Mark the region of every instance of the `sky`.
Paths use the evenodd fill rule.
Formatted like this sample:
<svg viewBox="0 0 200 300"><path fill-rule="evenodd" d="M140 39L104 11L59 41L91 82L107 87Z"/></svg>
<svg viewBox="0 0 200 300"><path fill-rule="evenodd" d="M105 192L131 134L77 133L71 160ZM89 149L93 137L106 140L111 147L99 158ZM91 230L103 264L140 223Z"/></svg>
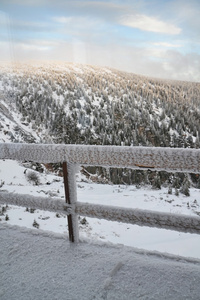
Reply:
<svg viewBox="0 0 200 300"><path fill-rule="evenodd" d="M63 61L110 67L129 72L153 77L200 82L200 0L121 0L112 1L54 0L0 0L0 61L28 61L32 60Z"/></svg>

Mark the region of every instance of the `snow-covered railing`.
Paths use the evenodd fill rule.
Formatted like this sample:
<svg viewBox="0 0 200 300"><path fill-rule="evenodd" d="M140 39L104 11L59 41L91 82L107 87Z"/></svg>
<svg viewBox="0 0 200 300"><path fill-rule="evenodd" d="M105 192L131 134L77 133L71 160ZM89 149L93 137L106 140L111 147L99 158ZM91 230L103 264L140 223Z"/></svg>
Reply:
<svg viewBox="0 0 200 300"><path fill-rule="evenodd" d="M12 159L20 161L32 161L40 163L53 163L66 161L75 164L88 166L101 166L139 169L137 168L145 169L162 170L172 172L183 172L200 173L200 149L153 147L139 147L117 146L102 146L84 145L44 144L23 144L19 143L15 144L7 143L0 143L0 159Z"/></svg>
<svg viewBox="0 0 200 300"><path fill-rule="evenodd" d="M4 202L21 206L31 206L35 208L53 211L58 211L67 214L68 219L69 237L70 241L78 241L78 214L85 216L140 225L145 226L169 229L178 231L194 233L200 233L200 218L182 215L157 212L138 209L131 209L99 205L77 202L76 190L75 171L77 165L92 166L119 167L123 167L135 169L144 169L163 170L171 172L177 172L200 173L200 149L166 148L144 147L98 146L76 145L61 145L55 144L51 145L41 144L18 144L0 143L0 159L12 159L20 161L30 161L43 163L62 162L63 167L66 202L65 204L62 199L55 200L24 195L11 194L3 192L0 193L0 203Z"/></svg>

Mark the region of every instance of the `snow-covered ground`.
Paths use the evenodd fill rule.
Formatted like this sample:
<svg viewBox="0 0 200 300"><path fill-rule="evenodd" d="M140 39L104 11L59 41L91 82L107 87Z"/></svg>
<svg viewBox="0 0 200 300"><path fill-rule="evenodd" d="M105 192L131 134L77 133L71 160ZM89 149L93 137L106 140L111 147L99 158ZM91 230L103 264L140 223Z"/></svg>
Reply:
<svg viewBox="0 0 200 300"><path fill-rule="evenodd" d="M176 196L174 192L170 195L167 188L163 188L160 190L153 190L149 187L145 186L139 189L134 186L96 184L88 181L81 174L77 174L77 191L78 201L99 204L136 208L180 214L192 215L196 216L200 214L200 190L191 188L189 198L182 194ZM112 242L110 243L121 244L148 250L154 250L190 257L200 258L200 236L195 234L189 234L166 230L144 227L140 227L136 225L125 224L103 220L87 218L80 217L80 240ZM33 171L15 161L7 160L0 160L0 191L5 191L23 194L28 194L38 196L46 196L63 198L64 202L64 186L62 178L52 174L46 170L42 173L35 172L39 177L40 185L36 185L28 179L29 175ZM34 220L38 223L40 229L68 235L66 216L46 211L37 210L33 211L24 207L8 206L0 217L2 223L23 226L34 229L33 224ZM5 204L0 207L6 208ZM8 220L6 221L6 214Z"/></svg>
<svg viewBox="0 0 200 300"><path fill-rule="evenodd" d="M179 299L184 300L190 299L199 300L199 295L200 265L199 260L184 258L145 251L139 251L133 248L121 246L113 246L101 243L92 243L84 242L77 244L72 244L67 241L65 235L29 229L23 227L11 226L7 224L0 225L1 242L0 263L1 267L0 272L0 300L55 299L64 300L68 299L77 300L107 299L112 300L123 300L144 299L152 300L171 299L175 300Z"/></svg>
<svg viewBox="0 0 200 300"><path fill-rule="evenodd" d="M200 278L200 261L195 259L190 259L167 255L146 251L140 251L136 249L117 245L114 246L103 243L92 243L84 242L77 244L69 243L64 234L52 233L46 231L29 229L23 227L13 226L6 224L1 224L0 228L1 240L0 263L0 300L16 300L55 299L64 300L68 299L77 300L90 300L94 299L99 300L107 299L112 300L134 300L132 299L164 300L168 299L172 300L185 300L189 299L198 300L200 292L199 284Z"/></svg>

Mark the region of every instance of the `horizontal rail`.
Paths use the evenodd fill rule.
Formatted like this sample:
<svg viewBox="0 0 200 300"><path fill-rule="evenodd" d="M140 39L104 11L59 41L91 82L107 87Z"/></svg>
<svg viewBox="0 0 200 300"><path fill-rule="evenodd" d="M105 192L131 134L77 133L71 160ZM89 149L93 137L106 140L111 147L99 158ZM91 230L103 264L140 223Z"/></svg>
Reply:
<svg viewBox="0 0 200 300"><path fill-rule="evenodd" d="M104 205L100 205L77 202L76 205L76 213L83 216L101 219L104 219L110 221L115 221L142 226L153 227L167 229L182 232L189 233L193 233L200 234L200 218L185 215L166 213L154 211L137 209L124 208L120 207L116 207Z"/></svg>
<svg viewBox="0 0 200 300"><path fill-rule="evenodd" d="M38 197L26 194L24 194L10 193L1 191L0 194L0 203L2 204L17 205L15 206L27 207L35 209L39 209L47 211L55 212L59 212L64 214L66 215L71 214L72 210L72 206L68 204L62 199L54 199L46 197Z"/></svg>
<svg viewBox="0 0 200 300"><path fill-rule="evenodd" d="M176 231L200 234L200 218L190 216L159 212L147 210L125 208L119 207L115 207L104 205L90 204L81 202L77 202L73 205L66 204L63 199L55 199L44 197L38 197L13 193L0 192L0 203L6 203L10 205L15 205L19 206L56 212L62 213L66 215L74 215L78 214L83 216L114 221L142 226L143 226L167 229Z"/></svg>
<svg viewBox="0 0 200 300"><path fill-rule="evenodd" d="M90 217L139 225L144 226L168 229L183 232L187 232L200 234L200 218L196 217L159 212L137 209L133 209L92 204L77 202L76 198L75 165L96 166L114 167L121 168L143 169L162 170L170 172L177 172L200 173L200 149L167 148L153 147L100 146L74 145L63 145L54 144L50 145L44 144L19 144L0 143L0 159L11 159L21 161L29 161L45 163L65 162L69 163L69 172L66 172L66 178L69 183L67 190L69 195L71 204L67 203L62 199L57 199L29 196L31 195L22 195L0 191L0 203L4 203L21 206L63 213L70 216L73 220L72 225L75 236L70 240L78 241L78 227L77 214Z"/></svg>
<svg viewBox="0 0 200 300"><path fill-rule="evenodd" d="M45 163L65 162L66 161L75 164L89 166L99 166L123 168L142 169L162 170L170 172L177 172L200 173L200 149L194 149L155 147L140 147L118 146L69 145L59 144L42 144L0 143L0 159L11 159L21 161L31 161Z"/></svg>

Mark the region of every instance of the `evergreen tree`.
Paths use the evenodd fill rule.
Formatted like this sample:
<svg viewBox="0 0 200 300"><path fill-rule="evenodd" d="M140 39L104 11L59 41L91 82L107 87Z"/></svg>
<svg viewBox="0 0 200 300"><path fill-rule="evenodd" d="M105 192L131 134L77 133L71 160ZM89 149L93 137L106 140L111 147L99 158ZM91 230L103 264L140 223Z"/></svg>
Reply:
<svg viewBox="0 0 200 300"><path fill-rule="evenodd" d="M181 193L187 196L190 196L190 190L189 192L190 184L188 176L186 176L183 182L182 186L180 190Z"/></svg>
<svg viewBox="0 0 200 300"><path fill-rule="evenodd" d="M158 172L157 171L153 179L152 188L155 189L161 189L161 183L160 176Z"/></svg>

